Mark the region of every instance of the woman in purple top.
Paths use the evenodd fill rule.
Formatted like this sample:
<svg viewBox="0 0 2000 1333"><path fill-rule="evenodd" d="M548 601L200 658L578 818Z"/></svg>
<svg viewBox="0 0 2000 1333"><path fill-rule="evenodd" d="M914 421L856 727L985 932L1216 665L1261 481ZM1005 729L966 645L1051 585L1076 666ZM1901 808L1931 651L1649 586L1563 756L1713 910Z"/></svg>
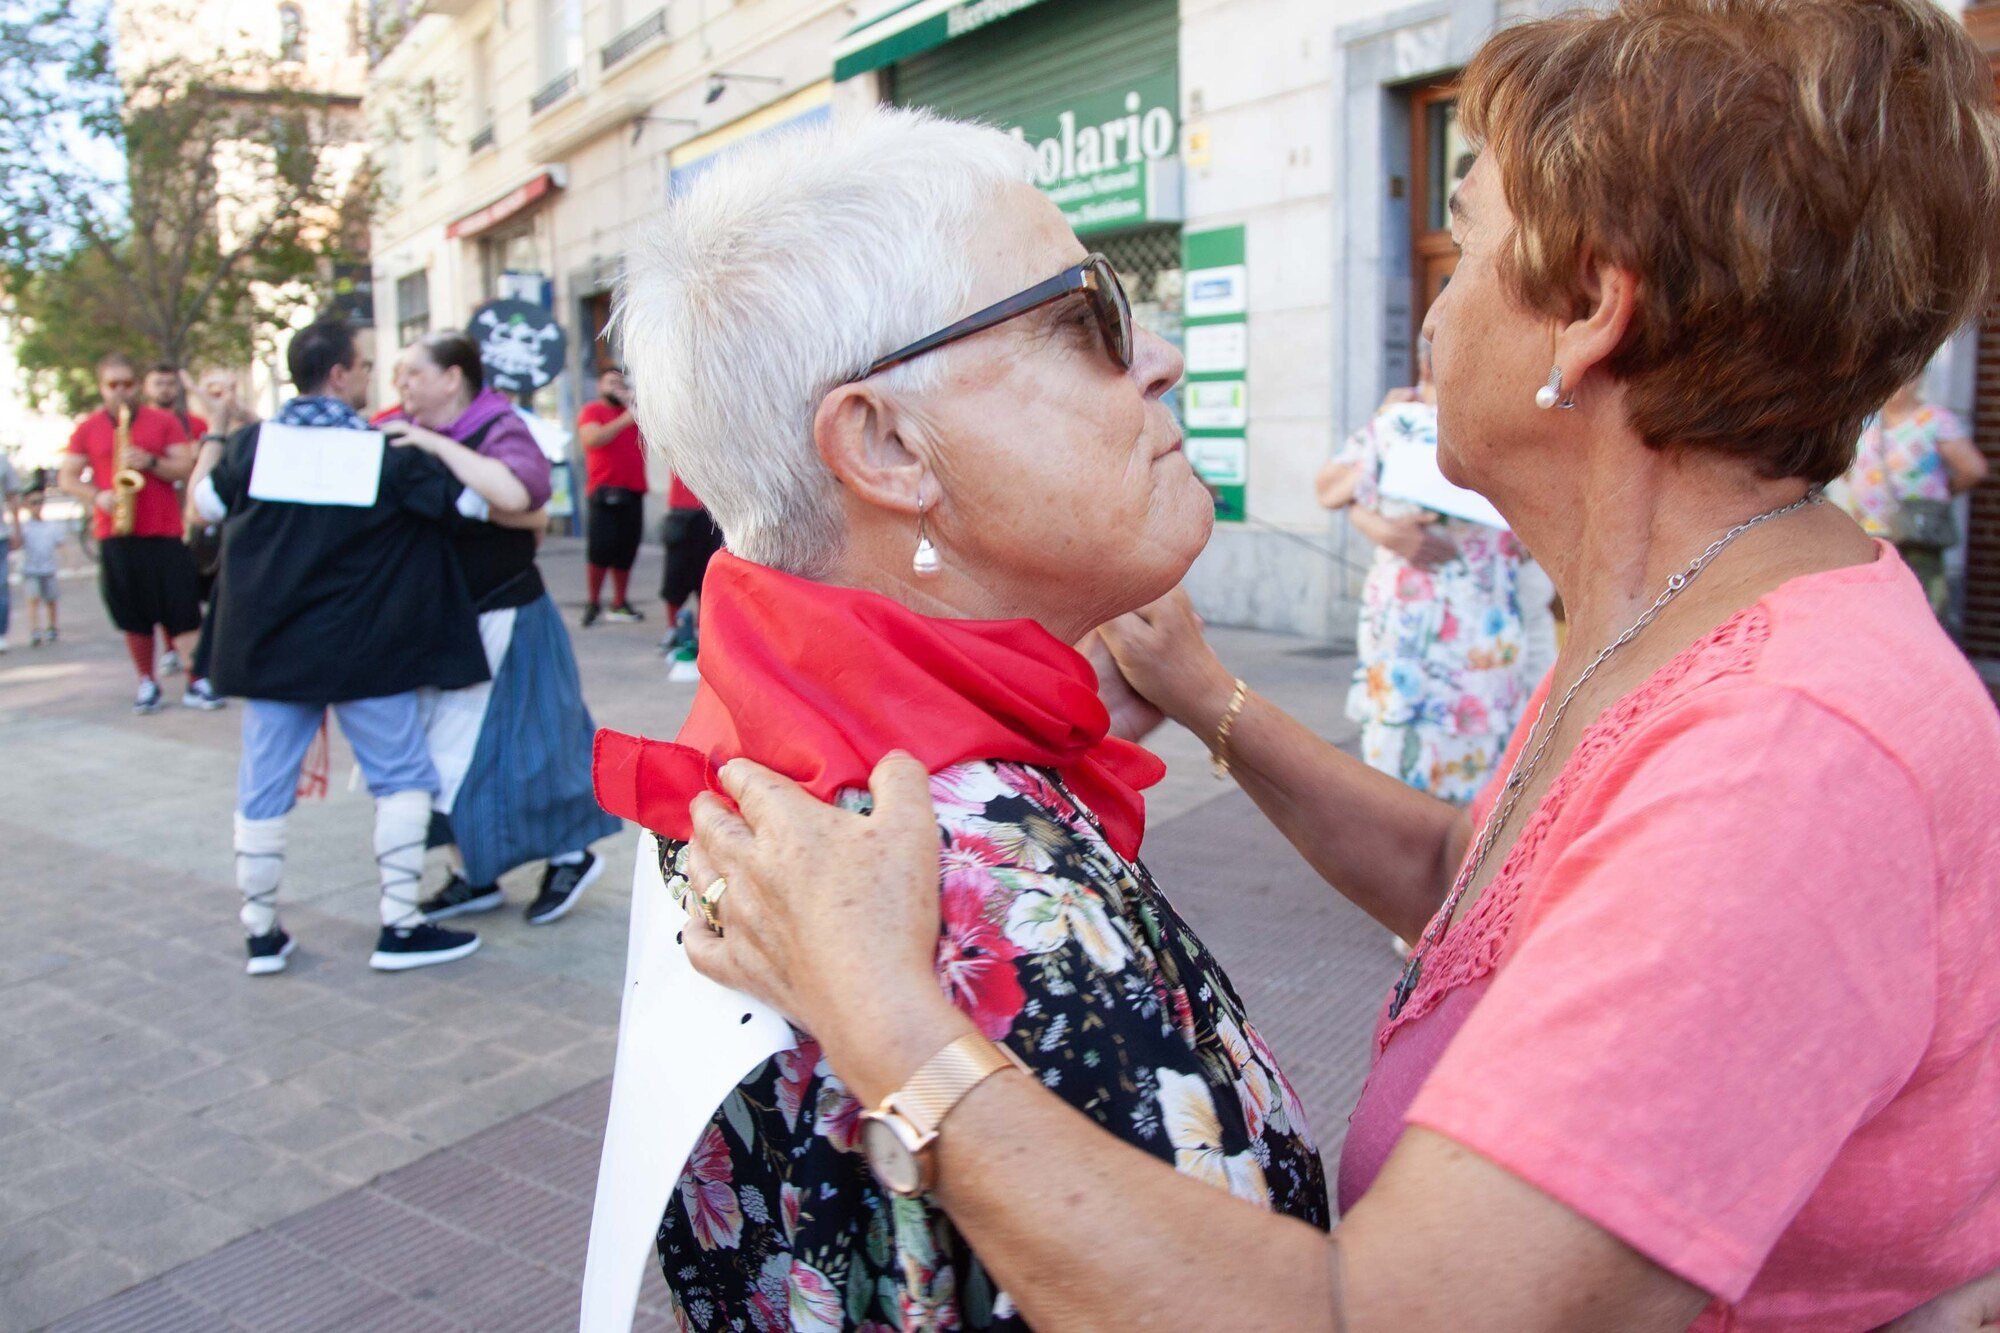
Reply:
<svg viewBox="0 0 2000 1333"><path fill-rule="evenodd" d="M492 678L491 683L438 694L428 713L428 740L442 783L434 812L431 845L457 845L461 865L422 907L432 922L496 909L504 903L498 877L519 865L546 858L539 891L526 910L527 921L540 925L560 919L603 868L588 846L621 826L596 804L589 777L594 722L584 704L573 651L535 562L538 533L496 525L474 512L455 531L454 542L479 620ZM507 395L486 386L477 344L460 332L439 332L415 342L400 355L395 374L402 410L382 426L393 438L432 453L468 485L483 480L485 493L505 495L525 511L542 510L550 496L550 464Z"/></svg>

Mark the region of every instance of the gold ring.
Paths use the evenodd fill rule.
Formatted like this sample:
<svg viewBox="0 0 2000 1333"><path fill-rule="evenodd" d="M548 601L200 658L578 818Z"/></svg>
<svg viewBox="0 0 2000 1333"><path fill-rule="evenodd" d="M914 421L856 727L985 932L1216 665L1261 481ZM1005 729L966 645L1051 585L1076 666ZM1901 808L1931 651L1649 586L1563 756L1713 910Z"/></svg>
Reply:
<svg viewBox="0 0 2000 1333"><path fill-rule="evenodd" d="M708 929L718 935L724 933L718 909L720 901L728 886L726 876L718 876L707 888L697 895L696 900L700 912Z"/></svg>

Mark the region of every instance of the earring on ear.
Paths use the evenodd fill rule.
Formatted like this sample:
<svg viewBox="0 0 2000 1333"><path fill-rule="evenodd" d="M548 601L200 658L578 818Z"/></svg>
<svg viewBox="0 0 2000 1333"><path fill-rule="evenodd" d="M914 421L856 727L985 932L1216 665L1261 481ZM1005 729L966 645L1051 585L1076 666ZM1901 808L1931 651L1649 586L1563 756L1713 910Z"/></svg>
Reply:
<svg viewBox="0 0 2000 1333"><path fill-rule="evenodd" d="M927 516L927 507L924 501L920 482L918 522L918 542L912 562L913 571L920 577L934 577L941 572L942 564L941 558L928 533Z"/></svg>
<svg viewBox="0 0 2000 1333"><path fill-rule="evenodd" d="M1560 365L1553 367L1548 382L1536 391L1535 398L1536 405L1543 410L1558 408L1571 411L1577 405L1572 394L1565 393L1563 387L1563 373Z"/></svg>

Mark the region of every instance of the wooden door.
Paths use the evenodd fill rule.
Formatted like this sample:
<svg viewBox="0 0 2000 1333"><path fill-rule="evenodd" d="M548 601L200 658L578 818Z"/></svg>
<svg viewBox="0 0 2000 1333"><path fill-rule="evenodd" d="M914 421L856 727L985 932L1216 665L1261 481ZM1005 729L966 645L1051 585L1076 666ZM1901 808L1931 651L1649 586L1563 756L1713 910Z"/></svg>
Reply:
<svg viewBox="0 0 2000 1333"><path fill-rule="evenodd" d="M1459 255L1450 234L1448 208L1450 194L1470 169L1473 153L1458 124L1456 77L1417 89L1411 96L1412 155L1411 160L1411 271L1413 279L1411 334L1411 366L1417 365L1416 352L1424 317L1455 271Z"/></svg>

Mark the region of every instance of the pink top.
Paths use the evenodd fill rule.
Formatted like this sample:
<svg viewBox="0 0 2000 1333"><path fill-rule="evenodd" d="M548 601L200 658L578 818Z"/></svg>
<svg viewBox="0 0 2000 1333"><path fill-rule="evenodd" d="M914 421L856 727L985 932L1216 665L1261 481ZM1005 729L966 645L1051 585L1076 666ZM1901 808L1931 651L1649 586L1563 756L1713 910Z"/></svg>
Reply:
<svg viewBox="0 0 2000 1333"><path fill-rule="evenodd" d="M2000 1264L2000 865L2000 716L1893 549L1881 543L1874 563L1791 580L1677 657L1592 725L1492 883L1438 952L1401 1018L1377 1029L1377 1063L1357 1108L1340 1178L1343 1207L1372 1181L1404 1121L1444 1134L1513 1172L1718 1298L1693 1327L1702 1331L1870 1328Z"/></svg>

